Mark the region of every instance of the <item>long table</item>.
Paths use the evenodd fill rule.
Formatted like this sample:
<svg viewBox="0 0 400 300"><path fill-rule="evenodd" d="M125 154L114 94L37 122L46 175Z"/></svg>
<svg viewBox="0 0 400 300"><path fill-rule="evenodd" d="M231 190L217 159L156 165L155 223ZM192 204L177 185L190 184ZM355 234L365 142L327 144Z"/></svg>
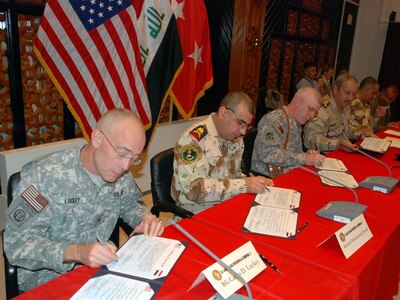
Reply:
<svg viewBox="0 0 400 300"><path fill-rule="evenodd" d="M345 188L322 186L320 178L301 169L296 169L275 179L275 186L294 189L302 193L298 224L308 221L309 225L292 240L244 232L240 231L255 195L247 194L239 195L212 208L200 213L189 219L182 220L178 223L204 244L218 256L223 257L249 240L253 243L258 252L267 257L278 266L282 273L281 275L269 267L249 283L254 299L390 299L397 291L400 269L400 187L388 195L362 188L355 189L360 203L369 206L364 215L373 236L367 243L348 259L345 258L338 245L333 239L319 247L318 245L344 225L319 217L314 213L331 200L355 201L353 194ZM207 299L215 292L207 280L188 292L188 290L201 271L213 263L213 259L205 253L196 245L189 241L189 245L168 276L163 286L157 294L155 299L174 299L178 298ZM69 299L97 270L84 266L19 296L18 299ZM373 160L358 153L346 153L335 151L328 156L341 159L358 182L371 175L388 176L386 168ZM374 155L391 166L400 164L395 158L395 153L400 153L400 149L390 148L386 155ZM188 241L186 237L172 225L165 229L164 237ZM392 169L393 177L400 178L400 168ZM246 295L245 289L241 288L238 293Z"/></svg>

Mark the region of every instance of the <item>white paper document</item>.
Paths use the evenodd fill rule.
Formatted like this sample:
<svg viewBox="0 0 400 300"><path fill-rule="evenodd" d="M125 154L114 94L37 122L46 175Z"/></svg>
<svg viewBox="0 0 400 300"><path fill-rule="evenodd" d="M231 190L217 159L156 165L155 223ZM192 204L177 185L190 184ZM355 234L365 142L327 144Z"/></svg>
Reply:
<svg viewBox="0 0 400 300"><path fill-rule="evenodd" d="M135 300L145 300L150 299L155 294L148 283L132 279L109 274L98 277L91 278L70 300L119 300L123 299L126 300L130 299Z"/></svg>
<svg viewBox="0 0 400 300"><path fill-rule="evenodd" d="M154 279L167 276L177 260L184 250L185 246L181 242L176 240L158 237L150 237L142 235L138 235L130 238L117 252L118 260L107 265L107 268L111 271L117 272L148 279Z"/></svg>
<svg viewBox="0 0 400 300"><path fill-rule="evenodd" d="M344 186L352 188L356 188L359 187L358 183L352 175L345 172L322 170L317 173L323 176L320 176L322 183L331 186L342 187L344 187L330 180L323 177L321 177L324 176L331 179L343 184Z"/></svg>
<svg viewBox="0 0 400 300"><path fill-rule="evenodd" d="M317 169L322 170L341 171L348 171L347 167L344 164L342 160L333 158L325 158L324 163L320 166L316 166Z"/></svg>
<svg viewBox="0 0 400 300"><path fill-rule="evenodd" d="M391 147L400 148L400 139L391 137L385 137L385 140L389 140L391 143L390 145Z"/></svg>
<svg viewBox="0 0 400 300"><path fill-rule="evenodd" d="M377 138L369 137L368 137L364 139L360 145L361 148L367 150L380 153L385 153L388 149L391 143L390 140Z"/></svg>
<svg viewBox="0 0 400 300"><path fill-rule="evenodd" d="M247 283L267 267L262 260L251 242L248 242L243 245L223 258L221 260L242 277L246 283ZM225 299L229 297L241 287L243 286L242 282L236 278L232 273L217 262L202 271L190 288L189 290L196 286L206 278L220 295Z"/></svg>
<svg viewBox="0 0 400 300"><path fill-rule="evenodd" d="M391 134L391 135L400 136L400 132L399 131L391 130L393 129L389 129L385 131L384 132L384 133Z"/></svg>
<svg viewBox="0 0 400 300"><path fill-rule="evenodd" d="M275 187L268 187L268 189L261 193L258 193L255 199L256 202L261 205L273 207L278 208L282 208L289 209L298 208L300 204L301 193L295 190Z"/></svg>
<svg viewBox="0 0 400 300"><path fill-rule="evenodd" d="M180 241L159 237L150 237L142 235L135 235L128 240L118 251L118 260L107 265L107 268L100 269L71 299L75 300L94 299L99 300L122 299L126 300L131 299L150 299L159 289L174 265L186 247Z"/></svg>

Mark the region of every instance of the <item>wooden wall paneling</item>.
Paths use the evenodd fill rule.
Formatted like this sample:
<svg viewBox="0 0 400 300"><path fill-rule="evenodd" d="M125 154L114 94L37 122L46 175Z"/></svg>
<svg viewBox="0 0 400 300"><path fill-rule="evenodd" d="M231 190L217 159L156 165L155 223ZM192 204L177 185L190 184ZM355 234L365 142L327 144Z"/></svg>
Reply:
<svg viewBox="0 0 400 300"><path fill-rule="evenodd" d="M259 76L260 72L260 64L261 56L264 19L266 0L235 0L232 35L231 54L229 80L229 91L233 91L242 90L249 94L255 104L257 101Z"/></svg>

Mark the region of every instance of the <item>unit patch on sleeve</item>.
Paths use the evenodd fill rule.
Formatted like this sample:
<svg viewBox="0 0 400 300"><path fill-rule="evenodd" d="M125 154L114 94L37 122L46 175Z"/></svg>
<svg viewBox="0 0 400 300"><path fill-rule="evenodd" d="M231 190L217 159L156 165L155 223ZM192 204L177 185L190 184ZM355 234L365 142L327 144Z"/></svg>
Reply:
<svg viewBox="0 0 400 300"><path fill-rule="evenodd" d="M196 147L189 145L187 146L185 146L182 151L182 161L185 163L189 163L189 164L194 162L197 161L199 155L198 150Z"/></svg>
<svg viewBox="0 0 400 300"><path fill-rule="evenodd" d="M206 127L204 125L200 125L196 127L189 133L198 141L199 141L206 136L208 132Z"/></svg>

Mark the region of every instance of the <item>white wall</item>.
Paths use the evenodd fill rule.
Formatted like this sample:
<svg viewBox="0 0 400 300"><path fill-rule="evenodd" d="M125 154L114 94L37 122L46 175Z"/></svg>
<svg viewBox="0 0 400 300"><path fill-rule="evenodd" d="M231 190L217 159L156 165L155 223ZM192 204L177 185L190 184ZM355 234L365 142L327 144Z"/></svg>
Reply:
<svg viewBox="0 0 400 300"><path fill-rule="evenodd" d="M360 0L355 34L349 71L357 77L360 81L367 76L373 76L378 79L381 62L385 43L389 17L391 11L396 11L396 21L400 22L400 0Z"/></svg>

